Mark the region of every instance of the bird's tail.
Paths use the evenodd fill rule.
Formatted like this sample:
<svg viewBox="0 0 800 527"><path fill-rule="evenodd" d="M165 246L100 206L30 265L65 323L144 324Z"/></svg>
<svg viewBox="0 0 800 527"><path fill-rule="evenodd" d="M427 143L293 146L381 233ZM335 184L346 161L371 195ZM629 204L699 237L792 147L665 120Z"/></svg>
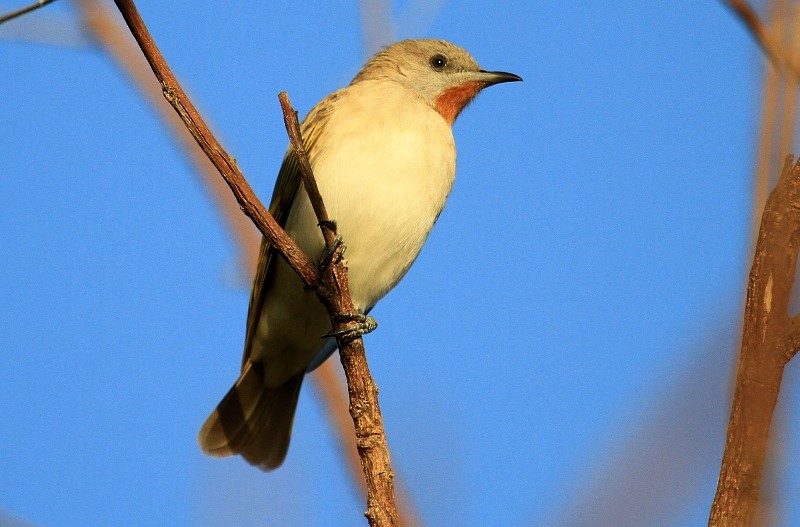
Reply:
<svg viewBox="0 0 800 527"><path fill-rule="evenodd" d="M275 469L283 463L288 449L295 410L304 375L302 371L277 388L266 387L261 366L247 361L239 378L208 418L200 430L198 440L202 451L210 456L221 457L239 454L248 462L264 470Z"/></svg>

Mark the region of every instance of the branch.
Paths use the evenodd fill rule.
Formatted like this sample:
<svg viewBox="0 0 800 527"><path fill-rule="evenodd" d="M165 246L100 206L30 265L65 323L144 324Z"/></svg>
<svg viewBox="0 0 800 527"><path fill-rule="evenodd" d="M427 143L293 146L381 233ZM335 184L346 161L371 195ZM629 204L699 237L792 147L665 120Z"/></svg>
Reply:
<svg viewBox="0 0 800 527"><path fill-rule="evenodd" d="M161 88L128 32L124 32L104 4L98 0L78 0L77 4L88 32L99 42L136 85L149 101L187 153L220 209L239 246L242 260L247 262L246 269L249 274L255 268L261 236L253 236L252 223L241 214L241 209L217 171L199 147L179 116L163 99ZM333 373L333 362L325 362L311 374L317 393L328 410L326 414L340 443L340 447L355 486L366 496L366 490L359 456L354 442L352 419L347 415L346 394L339 387L338 377ZM397 495L401 524L407 527L422 525L410 499L403 499L402 493Z"/></svg>
<svg viewBox="0 0 800 527"><path fill-rule="evenodd" d="M18 17L33 11L48 4L53 2L55 0L40 0L35 3L30 5L11 12L5 15L0 16L0 24L1 24Z"/></svg>
<svg viewBox="0 0 800 527"><path fill-rule="evenodd" d="M251 281L257 265L261 236L247 217L242 214L242 210L223 179L219 177L219 173L201 149L179 116L164 99L161 86L153 75L152 71L129 32L118 21L119 17L101 0L75 0L84 30L92 38L97 41L145 97L192 163L206 188L216 203L233 237L240 248L239 259L242 275Z"/></svg>
<svg viewBox="0 0 800 527"><path fill-rule="evenodd" d="M162 87L163 95L176 111L200 147L214 165L230 188L243 211L270 241L282 256L298 274L305 284L314 287L319 278L316 268L272 217L255 194L237 166L235 160L224 149L214 136L183 90L155 44L135 6L131 0L115 0L116 4Z"/></svg>
<svg viewBox="0 0 800 527"><path fill-rule="evenodd" d="M788 56L783 46L773 38L772 34L768 28L763 24L758 15L745 0L724 0L727 4L747 27L758 44L767 56L773 65L778 69L786 69L793 77L800 78L800 65L792 56Z"/></svg>
<svg viewBox="0 0 800 527"><path fill-rule="evenodd" d="M235 160L226 153L210 131L181 88L152 39L131 0L114 0L159 81L165 97L178 113L192 135L226 181L244 211L299 275L306 284L315 288L318 296L330 314L333 328L337 331L347 329L347 322L342 315L356 312L349 294L346 265L341 258L334 258L320 275L307 256L303 254L269 214L255 195L236 165ZM393 475L377 397L377 388L369 372L362 339L337 337L341 361L345 370L350 398L350 412L355 425L357 446L368 488L368 509L366 514L371 526L397 526L397 510L395 505ZM333 242L333 224L326 218L319 194L309 193L310 198L320 200L313 206L319 217L328 248ZM300 139L296 152L301 162L301 168L311 169ZM297 139L300 135L295 115L294 122L287 121L287 127L295 128ZM310 172L303 176L313 186L313 176ZM287 108L294 113L287 101Z"/></svg>
<svg viewBox="0 0 800 527"><path fill-rule="evenodd" d="M325 206L313 175L313 171L302 138L297 113L292 107L287 92L280 92L279 99L284 117L284 122L292 147L297 155L300 166L300 171L304 186L318 220L327 248L331 249L334 243L335 228L327 214Z"/></svg>
<svg viewBox="0 0 800 527"><path fill-rule="evenodd" d="M393 526L398 524L398 514L395 499L394 478L378 400L378 389L369 370L361 337L351 338L337 336L340 359L344 368L350 402L349 410L355 427L356 444L366 482L368 507L366 515L372 526ZM297 116L284 91L279 96L289 137L299 161L302 178L326 242L326 253L337 252L339 257L334 257L324 269L316 290L318 296L330 315L332 328L337 335L348 329L350 323L344 315L357 312L350 296L346 264L341 257L345 247L335 247L335 224L328 217L313 175L311 166L302 138Z"/></svg>
<svg viewBox="0 0 800 527"><path fill-rule="evenodd" d="M333 361L326 361L314 370L315 380L314 387L324 407L324 412L331 421L331 427L337 437L341 454L348 467L348 472L353 476L353 480L361 494L366 495L368 491L362 474L363 470L353 437L353 421L347 414L347 408L345 402L347 396L342 381L336 371ZM405 527L421 527L423 523L410 497L407 487L399 475L395 475L395 487L398 516L398 525Z"/></svg>
<svg viewBox="0 0 800 527"><path fill-rule="evenodd" d="M798 320L788 317L789 299L793 285L800 244L800 160L792 166L792 156L788 156L779 181L767 200L756 245L753 266L749 277L742 343L733 402L718 485L710 515L708 527L749 527L753 523L769 439L769 431L778 397L785 366L798 349Z"/></svg>

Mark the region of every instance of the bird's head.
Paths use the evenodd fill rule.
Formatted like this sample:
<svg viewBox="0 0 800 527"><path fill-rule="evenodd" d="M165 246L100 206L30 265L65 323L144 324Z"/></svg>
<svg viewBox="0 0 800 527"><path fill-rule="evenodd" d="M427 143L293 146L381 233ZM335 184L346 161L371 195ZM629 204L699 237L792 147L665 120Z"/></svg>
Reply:
<svg viewBox="0 0 800 527"><path fill-rule="evenodd" d="M399 83L419 95L449 123L453 123L460 112L482 89L495 84L522 80L518 75L504 72L483 70L467 51L449 42L441 40L404 40L386 47L369 60L352 82L368 80L391 80Z"/></svg>

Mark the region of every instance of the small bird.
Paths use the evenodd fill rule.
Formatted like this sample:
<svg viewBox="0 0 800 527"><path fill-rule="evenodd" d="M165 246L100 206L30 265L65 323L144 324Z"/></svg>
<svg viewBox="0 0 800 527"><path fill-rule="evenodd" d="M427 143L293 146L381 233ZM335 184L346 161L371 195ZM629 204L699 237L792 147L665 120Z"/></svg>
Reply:
<svg viewBox="0 0 800 527"><path fill-rule="evenodd" d="M346 254L350 291L355 308L364 315L401 280L417 257L451 190L456 171L456 152L451 126L460 113L484 87L523 79L511 73L483 70L466 50L444 40L406 40L392 44L373 56L348 86L329 95L319 102L302 122L301 131L316 180L327 209L347 247ZM314 293L307 292L298 276L264 237L250 299L241 375L201 428L198 441L204 453L218 457L239 454L249 463L267 471L281 466L288 449L294 414L303 377L335 352L336 340L319 338L331 330L330 318ZM307 256L318 257L324 251L324 241L308 197L301 185L298 159L290 147L284 158L270 204L270 212Z"/></svg>

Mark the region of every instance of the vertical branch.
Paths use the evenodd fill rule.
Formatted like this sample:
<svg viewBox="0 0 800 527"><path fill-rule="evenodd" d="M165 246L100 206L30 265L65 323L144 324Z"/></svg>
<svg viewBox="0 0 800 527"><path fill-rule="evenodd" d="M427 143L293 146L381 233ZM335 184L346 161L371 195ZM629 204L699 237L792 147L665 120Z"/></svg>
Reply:
<svg viewBox="0 0 800 527"><path fill-rule="evenodd" d="M749 277L742 343L731 415L728 427L726 445L716 494L711 510L708 527L751 527L754 518L769 440L770 427L777 402L785 365L797 351L800 335L798 319L788 317L789 299L793 284L800 244L800 161L793 166L789 156L779 181L766 203L756 246L753 266Z"/></svg>
<svg viewBox="0 0 800 527"><path fill-rule="evenodd" d="M394 486L394 474L392 468L378 400L378 390L369 369L361 337L345 337L340 334L348 328L347 314L357 313L349 292L347 269L344 259L334 257L324 268L316 289L317 295L329 313L333 329L336 334L340 358L346 376L350 403L349 409L355 427L356 443L366 483L368 508L366 514L371 526L392 526L399 525ZM296 114L284 92L279 95L286 126L294 150L297 155L304 184L326 241L326 251L335 250L335 233L334 224L328 217L313 175L311 165L306 152Z"/></svg>
<svg viewBox="0 0 800 527"><path fill-rule="evenodd" d="M782 74L783 82L783 108L781 114L782 123L777 154L778 161L776 165L780 163L781 158L791 151L795 125L798 81L798 76ZM790 57L791 62L795 62L796 51L800 45L800 11L797 4L793 2L783 8L785 34L781 35L782 53ZM773 173L777 173L777 167Z"/></svg>
<svg viewBox="0 0 800 527"><path fill-rule="evenodd" d="M360 475L354 480L362 494L366 494L367 490L364 480L360 476L362 469L360 457L357 453L353 439L353 422L347 415L347 409L343 403L346 396L339 376L332 361L326 361L312 373L317 376L314 388L319 394L319 398L325 406L325 413L334 422L333 429L339 436L339 442L342 457L348 465L351 473ZM405 527L418 527L424 525L411 501L407 488L400 477L395 475L395 487L398 517L398 525Z"/></svg>
<svg viewBox="0 0 800 527"><path fill-rule="evenodd" d="M800 76L800 64L793 55L784 54L780 41L776 40L768 28L763 24L758 15L751 7L746 0L724 0L733 11L747 27L764 53L775 66L780 69L784 69L790 74L796 77Z"/></svg>
<svg viewBox="0 0 800 527"><path fill-rule="evenodd" d="M709 520L709 526L750 526L767 518L757 515L762 476L769 447L769 433L778 398L785 365L800 346L797 316L789 319L788 308L796 267L800 235L798 165L791 168L791 155L786 161L777 185L764 205L749 281L742 342L733 402L719 481ZM763 24L754 10L743 0L725 0L745 24L770 61L765 90L765 114L763 132L774 134L779 122L778 153L788 151L793 133L797 81L800 77L796 52L797 33L794 29L798 16L797 9L785 0L776 0L774 7L774 23L772 29ZM773 143L764 133L760 147L754 213L758 214L765 195L774 158ZM788 38L783 29L785 24L789 25ZM781 102L775 103L777 92L781 95Z"/></svg>

